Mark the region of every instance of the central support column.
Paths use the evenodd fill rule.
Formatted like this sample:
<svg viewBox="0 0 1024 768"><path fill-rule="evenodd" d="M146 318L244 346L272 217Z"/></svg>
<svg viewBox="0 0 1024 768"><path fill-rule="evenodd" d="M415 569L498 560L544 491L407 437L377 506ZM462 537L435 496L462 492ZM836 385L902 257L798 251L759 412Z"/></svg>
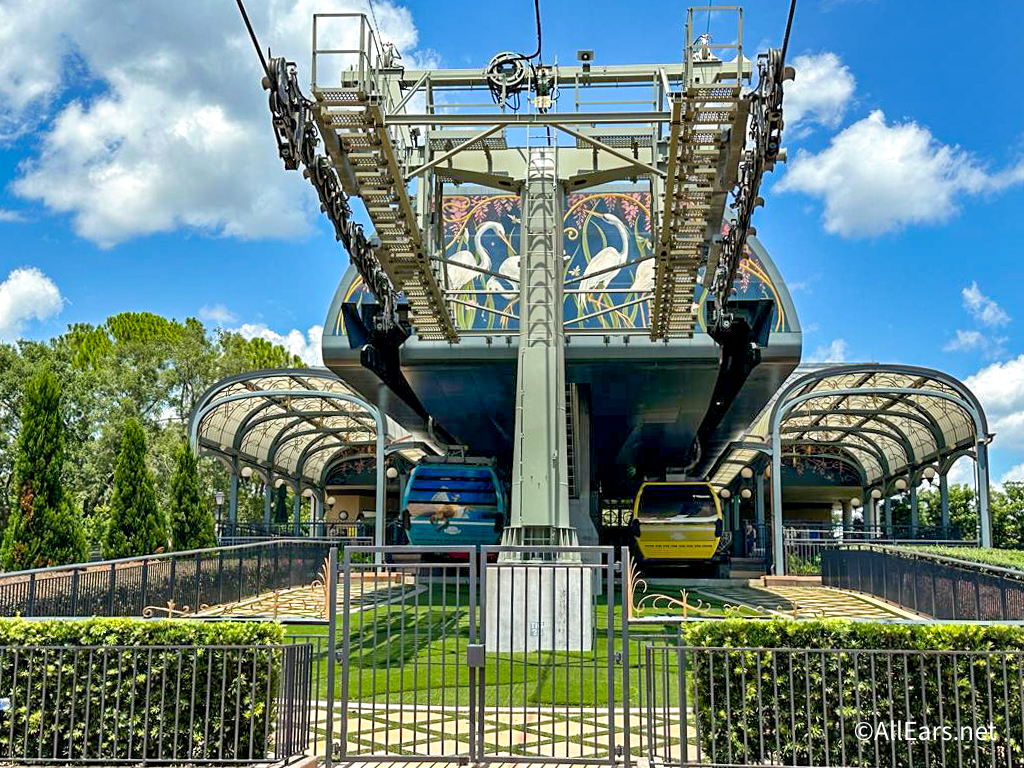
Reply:
<svg viewBox="0 0 1024 768"><path fill-rule="evenodd" d="M563 193L557 177L555 148L530 149L522 205L519 335L516 409L510 525L504 531L502 545L522 547L577 547L577 534L570 521L568 481L563 279ZM498 562L486 565L486 645L489 651L587 651L593 648L593 570L576 551L527 550L501 553Z"/></svg>
<svg viewBox="0 0 1024 768"><path fill-rule="evenodd" d="M511 519L503 537L503 544L523 546L536 545L576 546L577 538L569 517L563 312L563 193L557 178L554 147L530 150L523 201L517 395L514 446Z"/></svg>

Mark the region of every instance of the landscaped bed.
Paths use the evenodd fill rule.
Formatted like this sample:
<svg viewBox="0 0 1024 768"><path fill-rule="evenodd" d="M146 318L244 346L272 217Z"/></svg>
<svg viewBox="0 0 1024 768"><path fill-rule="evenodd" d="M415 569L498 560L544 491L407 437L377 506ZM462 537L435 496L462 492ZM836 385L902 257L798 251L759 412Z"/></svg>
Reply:
<svg viewBox="0 0 1024 768"><path fill-rule="evenodd" d="M1024 571L1024 550L996 549L987 549L964 546L916 545L914 546L900 546L896 549L973 562Z"/></svg>

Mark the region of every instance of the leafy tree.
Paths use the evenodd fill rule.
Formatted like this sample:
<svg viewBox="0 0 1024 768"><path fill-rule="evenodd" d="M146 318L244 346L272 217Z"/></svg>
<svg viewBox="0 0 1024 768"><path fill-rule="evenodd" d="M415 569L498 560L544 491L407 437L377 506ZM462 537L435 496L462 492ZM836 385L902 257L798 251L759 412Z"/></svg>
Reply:
<svg viewBox="0 0 1024 768"><path fill-rule="evenodd" d="M114 472L110 509L110 520L104 544L104 553L109 558L153 554L167 547L167 531L164 517L158 505L152 476L146 465L146 446L145 433L138 421L131 419L126 422Z"/></svg>
<svg viewBox="0 0 1024 768"><path fill-rule="evenodd" d="M33 378L25 390L17 452L13 470L16 484L16 505L11 513L0 550L0 560L6 570L18 570L86 561L88 553L84 532L66 494L64 481L65 449L65 429L61 404L61 388L53 371L44 371Z"/></svg>
<svg viewBox="0 0 1024 768"><path fill-rule="evenodd" d="M216 546L215 522L210 511L202 502L197 459L187 441L182 441L176 455L176 464L170 487L170 513L172 533L172 548L178 551Z"/></svg>
<svg viewBox="0 0 1024 768"><path fill-rule="evenodd" d="M1024 482L1014 481L1003 482L1001 491L995 491L991 494L990 509L993 531L993 543L995 547L1007 549L1024 549Z"/></svg>

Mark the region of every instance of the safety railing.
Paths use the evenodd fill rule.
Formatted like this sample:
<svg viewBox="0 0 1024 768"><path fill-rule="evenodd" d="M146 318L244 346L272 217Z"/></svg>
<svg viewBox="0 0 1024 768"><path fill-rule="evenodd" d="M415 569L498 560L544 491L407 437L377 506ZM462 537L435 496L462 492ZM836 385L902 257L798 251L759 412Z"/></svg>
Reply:
<svg viewBox="0 0 1024 768"><path fill-rule="evenodd" d="M245 764L279 762L305 753L309 746L311 650L309 643L271 646L194 646L172 645L132 646L0 646L0 760L10 763L179 764Z"/></svg>
<svg viewBox="0 0 1024 768"><path fill-rule="evenodd" d="M1020 766L1024 740L1024 721L1021 716L1024 651L970 651L684 647L649 645L645 650L644 717L649 758L652 764L716 766L763 765L863 766Z"/></svg>
<svg viewBox="0 0 1024 768"><path fill-rule="evenodd" d="M1024 572L995 566L893 548L867 545L850 545L824 552L822 558L822 580L824 585L864 592L915 612L939 619L966 620L1024 620Z"/></svg>
<svg viewBox="0 0 1024 768"><path fill-rule="evenodd" d="M297 526L293 523L231 522L222 522L218 527L218 540L223 544L238 544L258 540L279 538L330 539L342 546L350 544L372 544L372 527L362 522L354 523L318 521L312 522L306 521Z"/></svg>
<svg viewBox="0 0 1024 768"><path fill-rule="evenodd" d="M205 607L244 600L269 591L308 584L317 577L329 550L328 541L282 539L263 542L54 567L0 574L0 616L52 617L175 615L195 612Z"/></svg>
<svg viewBox="0 0 1024 768"><path fill-rule="evenodd" d="M862 542L881 545L890 544L919 544L969 546L977 546L977 540L966 540L959 538L959 529L951 527L931 526L845 526L839 525L814 527L807 525L791 524L787 522L784 529L784 551L787 575L822 575L822 559L825 553L845 544Z"/></svg>

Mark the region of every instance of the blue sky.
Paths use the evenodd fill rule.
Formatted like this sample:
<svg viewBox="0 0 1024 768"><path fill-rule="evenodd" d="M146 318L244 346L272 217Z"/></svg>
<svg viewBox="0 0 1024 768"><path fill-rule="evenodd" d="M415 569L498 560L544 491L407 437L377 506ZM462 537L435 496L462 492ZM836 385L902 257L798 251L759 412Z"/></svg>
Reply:
<svg viewBox="0 0 1024 768"><path fill-rule="evenodd" d="M253 56L231 3L114 5L97 0L7 0L8 23L0 29L0 246L0 339L46 338L73 322L98 322L116 312L145 310L180 318L192 315L284 342L314 359L318 329L347 260L316 211L307 185L278 162ZM983 17L961 3L800 0L791 49L798 77L787 97L789 163L770 177L755 224L793 293L805 332L805 359L896 361L937 367L968 380L984 400L994 431L993 476L1024 477L1024 292L1015 219L1024 208L1024 106L1008 96L1019 59L1024 3L989 3ZM531 2L374 3L378 23L411 63L430 61L446 66L483 66L496 51L533 49ZM572 62L577 48L593 48L598 62L675 61L681 53L685 4L645 2L554 3L542 2L545 59ZM265 44L297 60L308 78L310 13L359 7L358 1L247 2ZM780 40L787 3L759 0L746 4L744 40L748 55ZM716 24L711 30L722 43L731 34Z"/></svg>

